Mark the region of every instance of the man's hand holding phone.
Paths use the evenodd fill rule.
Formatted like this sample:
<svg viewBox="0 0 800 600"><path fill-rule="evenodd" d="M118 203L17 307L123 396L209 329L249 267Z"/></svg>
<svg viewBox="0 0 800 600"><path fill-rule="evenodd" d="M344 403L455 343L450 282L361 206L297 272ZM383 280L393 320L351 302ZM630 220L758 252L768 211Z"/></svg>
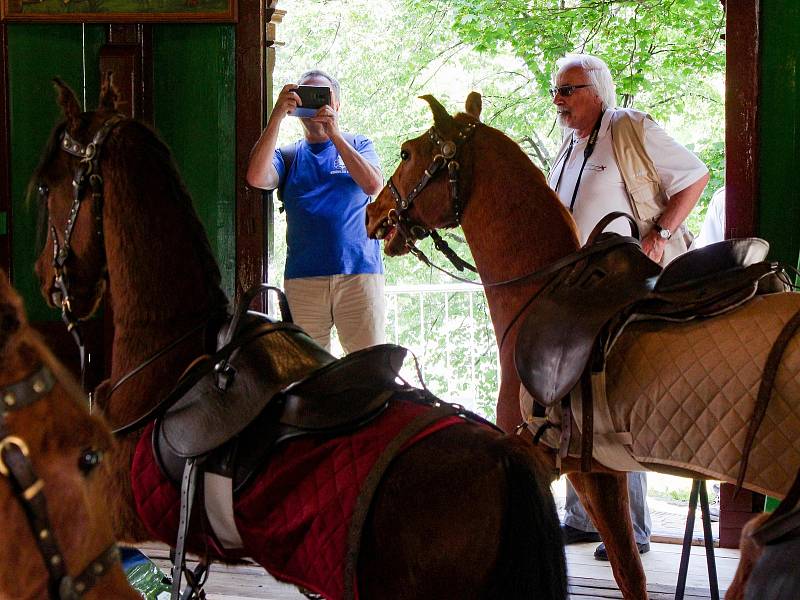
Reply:
<svg viewBox="0 0 800 600"><path fill-rule="evenodd" d="M314 117L319 109L324 106L331 106L331 92L330 87L298 85L294 91L300 101L297 107L291 115L303 118L307 118Z"/></svg>

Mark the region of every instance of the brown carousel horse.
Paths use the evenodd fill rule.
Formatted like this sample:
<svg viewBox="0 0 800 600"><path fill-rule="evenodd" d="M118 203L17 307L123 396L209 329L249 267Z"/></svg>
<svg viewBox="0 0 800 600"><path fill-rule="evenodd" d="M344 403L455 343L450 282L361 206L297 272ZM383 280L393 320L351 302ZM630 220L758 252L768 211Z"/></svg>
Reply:
<svg viewBox="0 0 800 600"><path fill-rule="evenodd" d="M716 249L707 254L706 279L700 290L682 284L684 271L696 269L689 260L663 272L643 256L635 239L605 233L580 254L576 224L539 171L511 138L479 121L482 100L475 92L467 98L466 112L453 117L429 95L435 125L424 135L401 144L401 163L367 213L368 234L384 241L385 253L393 257L410 251L422 255L413 241L428 234L451 256L435 229L461 225L485 290L500 352L501 385L497 409L498 424L508 432L524 422L535 431L541 453L570 478L607 546L615 578L626 598L646 598L646 582L630 523L624 470L651 470L741 483L748 488L783 498L800 466L800 344L793 334L799 323L800 293L763 294L747 302L757 284L749 280L742 291L739 280L716 268ZM690 318L665 301L675 295L695 300L709 314L720 312L731 294L718 294L707 307L706 291L715 291L717 282L735 289L740 307L715 318ZM622 312L624 328L612 336L610 326L621 322L610 309L640 307L621 294L632 289L651 311L667 311L675 322L638 320L632 311ZM746 267L730 268L732 273L774 277L773 266L760 262ZM532 413L531 398L550 401L545 418ZM746 254L756 247L763 256L764 241L743 242ZM597 346L612 350L597 362ZM771 365L769 372L760 383L765 364ZM603 254L594 247L621 252ZM583 402L593 397L595 408ZM600 285L611 280L611 290Z"/></svg>
<svg viewBox="0 0 800 600"><path fill-rule="evenodd" d="M11 287L4 272L0 270L0 523L0 598L11 600L50 598L63 600L116 598L134 600L140 597L129 585L121 568L102 488L97 485L104 466L101 461L113 443L108 428L101 419L89 415L85 397L27 324L20 298Z"/></svg>
<svg viewBox="0 0 800 600"><path fill-rule="evenodd" d="M396 380L397 347L375 347L348 361L336 361L288 322L261 322L246 346L237 349L239 375L220 361L211 376L241 379L246 371L262 382L241 394L193 404L195 387L153 425L172 389L215 351L219 326L229 308L207 238L167 148L147 125L117 115L113 86L105 80L98 110L83 113L71 89L56 80L65 120L57 126L33 179L49 228L49 239L36 265L43 291L73 321L90 316L108 285L114 325L111 379L98 387L96 403L110 423L123 427L102 482L117 538L129 542L157 539L179 546L199 555L228 562L250 555L277 578L330 598L563 598L566 594L564 558L552 497L531 451L518 437L506 435ZM180 486L170 480L176 460L178 480L196 455L210 450L232 435L237 462L233 475L205 472L202 487L205 505L227 496L227 503L214 514L193 512L188 534L179 523ZM364 357L388 358L391 374L378 390L364 389L376 371ZM351 415L367 424L357 429L341 420ZM362 396L380 407L364 415ZM343 435L322 429L331 420ZM198 407L207 426L190 417ZM396 432L386 442L385 431ZM237 307L235 323L244 310Z"/></svg>

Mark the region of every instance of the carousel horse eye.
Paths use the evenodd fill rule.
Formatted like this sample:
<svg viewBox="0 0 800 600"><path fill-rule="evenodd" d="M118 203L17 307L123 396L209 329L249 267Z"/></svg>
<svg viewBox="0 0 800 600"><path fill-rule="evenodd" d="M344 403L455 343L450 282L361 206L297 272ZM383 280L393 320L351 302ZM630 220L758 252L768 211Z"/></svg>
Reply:
<svg viewBox="0 0 800 600"><path fill-rule="evenodd" d="M406 150L401 150L400 155L401 159L404 161L408 160L410 157L410 153Z"/></svg>
<svg viewBox="0 0 800 600"><path fill-rule="evenodd" d="M79 458L79 468L84 474L88 474L99 465L103 457L102 451L89 448L84 450Z"/></svg>
<svg viewBox="0 0 800 600"><path fill-rule="evenodd" d="M49 189L46 183L41 182L38 184L37 191L40 199L43 200L47 198L49 194Z"/></svg>

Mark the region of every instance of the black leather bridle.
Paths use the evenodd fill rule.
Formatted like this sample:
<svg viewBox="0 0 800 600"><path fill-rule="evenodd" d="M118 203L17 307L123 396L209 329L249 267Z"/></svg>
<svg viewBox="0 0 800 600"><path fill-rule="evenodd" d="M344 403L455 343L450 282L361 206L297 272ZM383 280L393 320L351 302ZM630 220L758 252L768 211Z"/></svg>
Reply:
<svg viewBox="0 0 800 600"><path fill-rule="evenodd" d="M43 491L44 483L34 471L28 446L23 438L10 432L6 423L6 414L25 409L44 397L52 390L55 384L55 377L45 365L26 378L0 389L0 476L8 479L12 490L24 511L48 573L48 588L50 597L59 600L78 600L93 587L120 559L118 548L113 542L85 567L77 577L71 578L67 572L64 557L48 517L47 504ZM101 456L92 454L93 466L99 462Z"/></svg>
<svg viewBox="0 0 800 600"><path fill-rule="evenodd" d="M50 215L48 226L53 245L53 281L51 299L55 305L61 307L62 319L78 346L80 354L82 379L85 377L86 367L85 346L80 332L79 321L72 310L72 298L69 287L69 270L66 264L73 254L71 242L75 224L87 190L91 189L91 196L94 201L93 208L96 235L102 240L103 234L102 212L103 208L103 179L100 173L99 163L102 147L110 133L125 117L119 114L115 114L104 122L95 134L91 142L84 145L73 138L65 128L60 135L59 146L65 152L81 159L73 177L73 199L60 244L57 230ZM40 186L40 196L46 197L48 191Z"/></svg>
<svg viewBox="0 0 800 600"><path fill-rule="evenodd" d="M434 267L421 250L413 243L430 235L436 248L446 256L459 271L466 269L477 272L474 267L459 257L442 238L435 229L429 229L413 221L408 213L414 201L429 183L440 173L448 172L449 192L454 215L454 226L460 225L465 203L461 198L459 185L460 163L455 159L460 148L471 136L478 125L474 122L470 122L459 129L454 139L445 139L434 126L429 129L427 134L437 150L430 164L425 170L422 177L404 199L390 176L387 184L396 205L387 215L388 224L395 227L404 238L409 251L425 263Z"/></svg>

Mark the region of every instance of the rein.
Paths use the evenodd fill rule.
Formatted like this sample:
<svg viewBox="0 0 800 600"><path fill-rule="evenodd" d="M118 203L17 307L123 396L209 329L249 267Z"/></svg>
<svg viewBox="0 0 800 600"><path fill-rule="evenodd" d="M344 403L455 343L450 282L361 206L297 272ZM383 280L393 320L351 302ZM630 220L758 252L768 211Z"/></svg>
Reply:
<svg viewBox="0 0 800 600"><path fill-rule="evenodd" d="M45 484L34 471L28 446L24 439L9 432L5 418L8 413L26 408L37 402L52 390L55 384L55 377L45 365L26 378L0 389L0 475L9 479L14 494L24 510L33 535L48 572L50 597L61 600L77 600L96 585L100 578L108 572L120 559L118 548L113 542L85 567L78 576L73 579L67 573L64 557L48 517L46 500L42 491Z"/></svg>
<svg viewBox="0 0 800 600"><path fill-rule="evenodd" d="M84 146L72 137L65 128L61 135L59 147L69 154L81 159L73 177L73 200L60 244L57 229L50 218L49 233L53 243L53 266L54 272L51 298L54 304L61 307L62 319L78 346L80 355L82 385L86 387L87 354L79 326L79 320L74 314L72 308L72 297L70 293L69 271L66 264L73 253L71 242L75 224L88 186L94 203L93 209L97 235L102 241L103 235L102 210L103 206L103 179L100 173L99 162L102 147L111 131L126 118L118 114L109 118L95 134L91 142Z"/></svg>

